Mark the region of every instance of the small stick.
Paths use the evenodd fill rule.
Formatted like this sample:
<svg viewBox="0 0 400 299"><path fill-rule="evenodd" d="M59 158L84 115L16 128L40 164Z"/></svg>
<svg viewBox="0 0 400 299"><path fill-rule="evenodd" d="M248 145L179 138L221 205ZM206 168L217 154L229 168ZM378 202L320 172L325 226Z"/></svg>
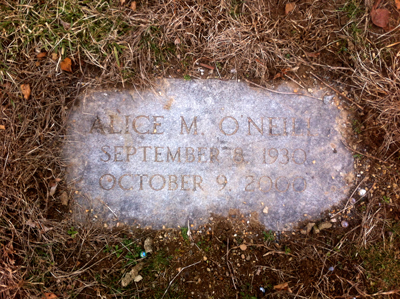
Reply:
<svg viewBox="0 0 400 299"><path fill-rule="evenodd" d="M321 79L317 76L311 72L309 73L312 75L321 82L327 87L333 90L334 91L338 94L345 98L350 102L357 106L359 109L363 110L363 108L358 104L348 97L346 96L345 95L334 88L326 83Z"/></svg>
<svg viewBox="0 0 400 299"><path fill-rule="evenodd" d="M389 162L385 161L382 160L378 158L371 155L369 155L365 153L360 152L351 148L346 144L342 141L343 145L348 149L349 149L349 150L364 156L368 157L368 158L377 160L382 163L389 164L390 164Z"/></svg>
<svg viewBox="0 0 400 299"><path fill-rule="evenodd" d="M289 92L282 92L266 88L266 87L259 85L253 82L246 79L244 79L245 81L258 87L264 89L273 93L289 95L293 95L302 96L308 97L320 100L321 99L312 96L299 93Z"/></svg>
<svg viewBox="0 0 400 299"><path fill-rule="evenodd" d="M163 299L173 282L179 275L181 272L187 268L191 267L197 264L201 263L201 261L199 261L195 263L187 266L181 269L180 270L176 275L169 283L169 284L162 297L160 298Z"/></svg>
<svg viewBox="0 0 400 299"><path fill-rule="evenodd" d="M206 64L200 63L199 64L199 65L208 69L212 70L216 69L214 67Z"/></svg>

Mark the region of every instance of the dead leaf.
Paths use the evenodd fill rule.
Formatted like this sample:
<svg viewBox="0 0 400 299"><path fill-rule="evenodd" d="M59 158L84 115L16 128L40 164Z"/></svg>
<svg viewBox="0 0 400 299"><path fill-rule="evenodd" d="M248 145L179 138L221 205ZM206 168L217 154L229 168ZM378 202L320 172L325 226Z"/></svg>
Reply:
<svg viewBox="0 0 400 299"><path fill-rule="evenodd" d="M69 72L73 73L72 72L72 63L71 59L67 57L67 58L64 59L60 64L60 66L61 70Z"/></svg>
<svg viewBox="0 0 400 299"><path fill-rule="evenodd" d="M58 54L53 52L51 55L51 57L55 62L58 58Z"/></svg>
<svg viewBox="0 0 400 299"><path fill-rule="evenodd" d="M131 4L130 8L134 11L136 11L137 7L136 1L133 1Z"/></svg>
<svg viewBox="0 0 400 299"><path fill-rule="evenodd" d="M248 247L244 244L242 244L239 246L242 251L245 251L247 248Z"/></svg>
<svg viewBox="0 0 400 299"><path fill-rule="evenodd" d="M68 31L70 29L71 25L70 23L65 22L60 19L60 22L66 31Z"/></svg>
<svg viewBox="0 0 400 299"><path fill-rule="evenodd" d="M57 188L58 182L54 181L51 181L49 185L50 185L50 193L49 191L50 196L53 196L55 193Z"/></svg>
<svg viewBox="0 0 400 299"><path fill-rule="evenodd" d="M372 10L370 14L372 22L377 26L382 28L386 28L387 27L389 23L390 11L386 9L372 9Z"/></svg>
<svg viewBox="0 0 400 299"><path fill-rule="evenodd" d="M43 297L41 298L44 299L54 299L59 298L53 293L44 293Z"/></svg>
<svg viewBox="0 0 400 299"><path fill-rule="evenodd" d="M396 7L399 11L400 9L400 0L395 0Z"/></svg>
<svg viewBox="0 0 400 299"><path fill-rule="evenodd" d="M285 15L287 15L292 11L293 11L295 7L295 3L291 2L289 3L287 3L285 7Z"/></svg>
<svg viewBox="0 0 400 299"><path fill-rule="evenodd" d="M310 57L314 57L315 58L321 55L320 54L319 52L305 52L306 56Z"/></svg>
<svg viewBox="0 0 400 299"><path fill-rule="evenodd" d="M45 225L41 224L42 229L42 233L45 233L53 229L53 228L46 227Z"/></svg>
<svg viewBox="0 0 400 299"><path fill-rule="evenodd" d="M29 227L35 228L36 226L36 224L30 219L29 218L26 222L26 225L31 226Z"/></svg>
<svg viewBox="0 0 400 299"><path fill-rule="evenodd" d="M25 99L28 100L31 94L31 89L29 84L21 84L21 91Z"/></svg>
<svg viewBox="0 0 400 299"><path fill-rule="evenodd" d="M134 266L130 272L126 273L124 277L122 278L121 283L122 287L125 287L135 279L135 277L137 277L139 272L143 267L144 263L140 263L135 266Z"/></svg>
<svg viewBox="0 0 400 299"><path fill-rule="evenodd" d="M47 56L47 52L41 52L36 55L36 56L38 59L42 59L46 57Z"/></svg>
<svg viewBox="0 0 400 299"><path fill-rule="evenodd" d="M288 284L288 282L287 282L280 284L276 285L273 287L275 291L276 290L280 291L285 290L290 290Z"/></svg>
<svg viewBox="0 0 400 299"><path fill-rule="evenodd" d="M0 130L5 130L5 126L4 125L0 125Z"/></svg>
<svg viewBox="0 0 400 299"><path fill-rule="evenodd" d="M68 196L66 192L63 192L60 197L60 202L61 200L62 205L67 206L68 204Z"/></svg>

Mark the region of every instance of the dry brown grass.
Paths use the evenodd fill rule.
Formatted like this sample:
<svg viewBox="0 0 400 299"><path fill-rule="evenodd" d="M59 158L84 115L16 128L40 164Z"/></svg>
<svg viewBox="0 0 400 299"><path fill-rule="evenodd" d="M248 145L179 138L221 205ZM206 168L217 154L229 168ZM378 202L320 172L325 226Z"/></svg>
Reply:
<svg viewBox="0 0 400 299"><path fill-rule="evenodd" d="M70 220L68 208L61 205L59 199L61 191L69 192L63 182L64 166L59 157L68 110L77 95L87 89L105 85L145 87L151 85L158 76L190 76L194 78L215 77L223 79L247 79L262 85L269 85L275 76L296 82L305 88L318 81L309 72L316 74L327 84L342 92L362 109L349 102L349 107L360 124L354 149L388 163L382 163L366 157L359 164L368 176L360 186L372 190L357 203L352 228L344 233L339 240L327 235L300 241L292 239L296 267L277 270L282 279L296 278L298 295L308 297L312 295L328 298L334 295L368 297L395 296L396 290L385 294L381 288L395 286L381 279L378 272L366 269L354 253L370 247L372 242L382 244L383 251L395 249L400 232L395 219L399 212L398 176L400 129L400 49L398 28L388 32L373 26L363 2L356 0L337 0L297 1L294 12L284 15L285 0L252 0L190 1L176 0L138 1L137 11L129 10L129 0L125 6L101 0L83 1L0 0L0 110L0 144L1 203L0 212L0 298L40 298L46 292L83 294L84 290L93 290L92 294L109 293L114 289L93 278L104 261L108 261L107 267L116 261L115 256L104 255L105 246L122 242L122 232L112 232L93 227L82 227ZM328 251L336 256L330 262L344 260L349 264L332 282L326 272ZM317 280L306 284L302 279L301 267L308 254L311 258ZM58 65L66 56L73 59L73 73L62 72ZM174 276L171 269L158 281L164 290ZM22 98L20 84L29 84L33 92L28 100ZM398 22L399 13L391 0L383 4L392 11L393 23ZM198 70L199 62L214 67L214 72L202 76ZM123 291L118 297L140 296L144 290ZM117 261L104 277L120 275ZM79 227L78 237L72 238L68 232L72 226ZM131 237L141 242L146 233L138 232ZM50 189L60 179L55 196L50 195ZM366 250L362 258L373 259L377 256ZM39 51L49 52L45 59L35 58ZM53 52L59 55L54 61L50 56ZM390 199L390 203L382 202L382 196ZM62 22L71 23L67 30ZM340 255L332 250L339 247Z"/></svg>

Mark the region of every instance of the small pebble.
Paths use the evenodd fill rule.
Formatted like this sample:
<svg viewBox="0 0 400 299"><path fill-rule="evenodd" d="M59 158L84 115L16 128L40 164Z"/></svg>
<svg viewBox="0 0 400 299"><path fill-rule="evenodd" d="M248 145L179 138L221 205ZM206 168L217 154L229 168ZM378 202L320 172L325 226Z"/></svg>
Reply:
<svg viewBox="0 0 400 299"><path fill-rule="evenodd" d="M241 250L244 251L247 249L247 245L243 244L241 244L240 247Z"/></svg>
<svg viewBox="0 0 400 299"><path fill-rule="evenodd" d="M262 287L260 287L260 291L264 293L266 292L264 288Z"/></svg>
<svg viewBox="0 0 400 299"><path fill-rule="evenodd" d="M341 223L342 227L347 228L349 225L350 224L346 221L344 219Z"/></svg>
<svg viewBox="0 0 400 299"><path fill-rule="evenodd" d="M323 222L325 223L321 223L318 228L320 229L318 230L321 230L328 229L332 227L332 223L328 222Z"/></svg>
<svg viewBox="0 0 400 299"><path fill-rule="evenodd" d="M358 192L358 193L360 196L364 196L366 194L366 190L364 189L360 189Z"/></svg>
<svg viewBox="0 0 400 299"><path fill-rule="evenodd" d="M324 104L330 104L334 97L334 95L330 95L328 96L324 96L323 100Z"/></svg>

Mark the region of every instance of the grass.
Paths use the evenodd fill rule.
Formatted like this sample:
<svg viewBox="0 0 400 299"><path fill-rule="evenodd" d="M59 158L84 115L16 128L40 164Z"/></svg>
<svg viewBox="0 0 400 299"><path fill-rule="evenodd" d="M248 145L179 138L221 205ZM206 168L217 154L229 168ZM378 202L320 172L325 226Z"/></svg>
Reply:
<svg viewBox="0 0 400 299"><path fill-rule="evenodd" d="M204 262L180 273L164 298L186 298L199 288L204 296L218 298L222 293L247 298L256 298L259 285L263 285L270 297L276 296L273 285L288 281L294 293L304 297L382 297L381 290L394 291L400 286L398 255L400 231L396 218L400 210L398 184L400 154L398 150L400 138L399 77L399 31L384 32L372 24L363 1L349 0L339 4L334 1L296 1L296 9L288 16L283 16L284 4L271 1L137 1L137 10L132 12L129 0L122 6L120 1L92 0L2 0L0 6L0 176L0 271L1 275L0 298L41 298L47 293L71 297L160 298L180 269L199 261ZM189 243L188 228L169 232L176 238L170 242L158 238L158 232L128 228L109 230L92 223L84 226L75 223L70 216L70 208L60 203L60 193L71 191L65 182L65 164L60 155L68 114L77 96L92 88L124 87L149 88L159 77L177 77L192 81L200 77L197 62L216 67L210 78L247 80L265 86L277 83L273 78L284 69L289 69L284 78L307 87L315 84L309 72L317 73L330 85L343 92L357 105L347 102L347 111L354 121L350 125L351 134L358 137L351 146L366 155L354 154L364 174L355 182L362 188L378 187L348 210L349 229L341 227L339 218L335 229L324 231L317 235L305 236L298 234L282 241L283 234L262 230L258 231L258 238L251 239L240 230L237 237L231 232L224 237L216 236L214 228L197 236L192 232L193 244ZM140 261L145 264L140 273L144 278L133 287L122 288L120 282L122 276ZM143 242L149 235L159 241L153 253L142 260ZM72 72L61 71L60 62L67 57L72 59ZM252 241L254 246L233 256L232 248ZM21 95L20 84L29 84L32 90L28 101ZM49 196L50 185L57 179L61 179L54 196ZM335 268L331 277L320 271L331 266ZM396 14L391 1L382 4ZM246 269L247 257L256 264ZM308 57L305 53L320 53L319 57ZM36 57L41 51L48 54L43 58ZM337 22L343 17L345 24Z"/></svg>

